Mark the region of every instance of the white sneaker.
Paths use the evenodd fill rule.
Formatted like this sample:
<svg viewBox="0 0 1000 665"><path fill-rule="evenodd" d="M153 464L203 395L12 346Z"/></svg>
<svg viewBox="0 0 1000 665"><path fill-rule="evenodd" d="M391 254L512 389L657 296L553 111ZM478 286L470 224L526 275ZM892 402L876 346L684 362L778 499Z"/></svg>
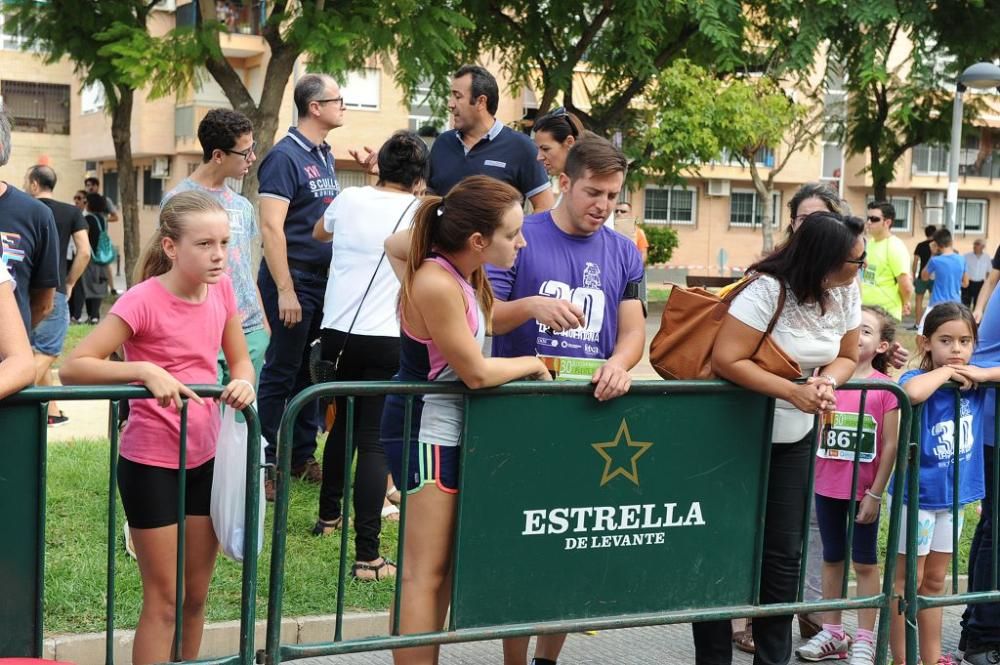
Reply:
<svg viewBox="0 0 1000 665"><path fill-rule="evenodd" d="M814 662L826 660L840 660L847 659L850 653L851 639L847 634L843 639L838 639L828 631L824 629L810 639L808 643L796 650L796 655L803 660Z"/></svg>
<svg viewBox="0 0 1000 665"><path fill-rule="evenodd" d="M874 645L867 641L856 641L851 650L849 665L874 665L875 655Z"/></svg>

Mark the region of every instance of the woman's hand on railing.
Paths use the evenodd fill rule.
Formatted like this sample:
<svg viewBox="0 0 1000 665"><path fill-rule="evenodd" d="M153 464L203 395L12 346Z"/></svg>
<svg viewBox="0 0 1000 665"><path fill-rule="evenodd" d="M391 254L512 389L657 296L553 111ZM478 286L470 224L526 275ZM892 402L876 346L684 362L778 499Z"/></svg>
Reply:
<svg viewBox="0 0 1000 665"><path fill-rule="evenodd" d="M829 385L824 382L811 380L816 377L812 377L806 383L796 384L790 392L787 399L791 404L804 413L815 414L835 410L835 400L831 400L829 393L832 392Z"/></svg>

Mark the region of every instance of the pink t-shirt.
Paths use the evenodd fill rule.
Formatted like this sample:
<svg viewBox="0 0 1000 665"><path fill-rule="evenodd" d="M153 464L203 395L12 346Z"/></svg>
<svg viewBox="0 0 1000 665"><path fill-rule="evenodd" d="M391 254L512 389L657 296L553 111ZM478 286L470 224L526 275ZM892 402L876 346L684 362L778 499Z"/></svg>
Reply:
<svg viewBox="0 0 1000 665"><path fill-rule="evenodd" d="M217 284L209 284L206 299L200 303L187 302L170 293L157 278L150 278L131 288L110 309L132 329L132 337L123 344L126 361L146 361L160 366L184 384L217 384L217 361L226 321L239 314L230 278L224 275ZM120 455L132 461L153 466L176 469L179 465L180 414L175 407L162 408L152 399L131 400L129 417L121 439ZM203 407L192 400L188 401L187 468L199 466L214 457L220 422L217 401L206 399Z"/></svg>
<svg viewBox="0 0 1000 665"><path fill-rule="evenodd" d="M832 427L823 429L815 467L815 492L826 497L841 499L849 499L853 473L853 441L857 434L857 417L862 392L837 390L837 410ZM866 397L863 430L856 499L862 499L866 489L870 488L876 476L882 457L882 431L885 414L898 408L897 398L886 390L869 390ZM891 380L888 376L876 370L866 379L871 380Z"/></svg>

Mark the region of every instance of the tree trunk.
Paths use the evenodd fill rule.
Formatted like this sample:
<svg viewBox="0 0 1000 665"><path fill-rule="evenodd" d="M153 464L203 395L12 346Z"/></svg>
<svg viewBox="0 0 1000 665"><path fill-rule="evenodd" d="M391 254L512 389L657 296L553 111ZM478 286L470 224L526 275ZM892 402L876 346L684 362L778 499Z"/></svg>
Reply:
<svg viewBox="0 0 1000 665"><path fill-rule="evenodd" d="M749 167L752 181L761 205L762 256L766 256L772 252L774 245L771 221L773 217L773 206L772 191L764 181L760 174L752 153L748 159Z"/></svg>
<svg viewBox="0 0 1000 665"><path fill-rule="evenodd" d="M889 179L882 164L880 151L874 147L870 147L871 167L871 171L873 182L873 196L876 201L887 201L887 188Z"/></svg>
<svg viewBox="0 0 1000 665"><path fill-rule="evenodd" d="M131 123L134 94L132 89L121 85L118 89L118 101L112 111L112 135L118 170L118 180L120 196L120 211L123 223L125 268L127 285L131 287L135 281L134 272L141 251L140 240L140 222L137 198L137 185L131 147Z"/></svg>

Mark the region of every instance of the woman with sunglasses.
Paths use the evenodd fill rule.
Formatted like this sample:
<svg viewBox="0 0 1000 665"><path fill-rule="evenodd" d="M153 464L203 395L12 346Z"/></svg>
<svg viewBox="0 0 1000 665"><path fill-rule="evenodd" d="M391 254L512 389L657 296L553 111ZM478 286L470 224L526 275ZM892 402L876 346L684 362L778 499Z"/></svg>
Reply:
<svg viewBox="0 0 1000 665"><path fill-rule="evenodd" d="M760 591L762 605L795 601L799 572L802 561L803 520L809 507L808 491L814 415L835 409L835 388L852 377L857 361L861 305L857 276L865 261L864 223L858 218L822 211L808 214L791 237L773 253L750 268L761 276L735 296L713 348L712 368L718 376L751 390L776 398L770 455ZM792 656L791 615L755 618L752 627L757 664L786 665ZM808 381L798 384L766 371L750 360L776 311L783 285L786 297L771 338L801 367ZM697 663L727 665L731 662L731 623L726 620L693 623Z"/></svg>

